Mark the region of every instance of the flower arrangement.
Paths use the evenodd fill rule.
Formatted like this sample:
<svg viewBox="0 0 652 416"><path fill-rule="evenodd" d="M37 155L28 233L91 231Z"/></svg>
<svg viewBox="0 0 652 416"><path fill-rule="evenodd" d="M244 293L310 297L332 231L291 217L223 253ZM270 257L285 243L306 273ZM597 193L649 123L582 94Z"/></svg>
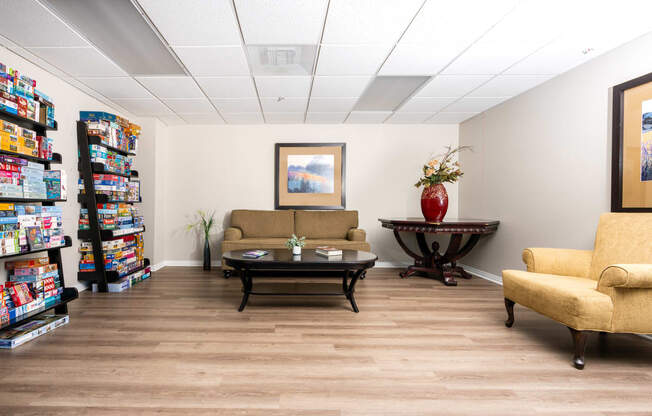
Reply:
<svg viewBox="0 0 652 416"><path fill-rule="evenodd" d="M210 231L217 225L214 220L214 211L209 214L201 210L197 210L197 220L187 225L187 232L195 229L203 233L204 237L204 259L203 270L210 270L211 266L210 239Z"/></svg>
<svg viewBox="0 0 652 416"><path fill-rule="evenodd" d="M438 155L432 158L422 167L423 175L415 185L415 187L426 186L426 187L441 184L447 182L452 183L456 182L463 173L460 168L459 162L451 160L454 155L464 150L471 150L471 146L459 146L453 149L451 146L447 146L447 151L443 154Z"/></svg>
<svg viewBox="0 0 652 416"><path fill-rule="evenodd" d="M286 247L291 250L295 247L297 247L301 248L305 246L305 241L306 237L304 236L300 238L299 238L294 234L292 234L291 238L289 238L286 242Z"/></svg>
<svg viewBox="0 0 652 416"><path fill-rule="evenodd" d="M205 241L209 241L209 234L211 230L215 225L214 216L214 211L209 214L201 210L197 210L197 220L194 222L186 225L188 231L191 231L192 229L196 229L200 231L204 234Z"/></svg>

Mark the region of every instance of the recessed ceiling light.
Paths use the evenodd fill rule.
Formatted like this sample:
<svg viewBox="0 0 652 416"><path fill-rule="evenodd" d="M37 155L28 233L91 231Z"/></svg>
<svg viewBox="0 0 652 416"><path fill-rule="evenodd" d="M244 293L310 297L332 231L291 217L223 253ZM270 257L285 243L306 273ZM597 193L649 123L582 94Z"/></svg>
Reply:
<svg viewBox="0 0 652 416"><path fill-rule="evenodd" d="M125 71L132 75L185 75L185 71L171 54L139 11L133 4L131 0L44 0L45 4L58 16L64 21L71 25Z"/></svg>
<svg viewBox="0 0 652 416"><path fill-rule="evenodd" d="M354 110L359 111L393 111L413 93L417 88L431 78L427 76L380 76L375 78L365 91L356 104Z"/></svg>

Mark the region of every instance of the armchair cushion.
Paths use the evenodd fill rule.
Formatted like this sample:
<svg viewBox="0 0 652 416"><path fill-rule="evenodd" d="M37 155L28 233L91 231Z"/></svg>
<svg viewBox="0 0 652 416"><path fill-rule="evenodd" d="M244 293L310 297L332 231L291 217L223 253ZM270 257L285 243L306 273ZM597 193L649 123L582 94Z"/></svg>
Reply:
<svg viewBox="0 0 652 416"><path fill-rule="evenodd" d="M523 251L522 256L523 261L527 266L527 272L580 277L588 277L590 269L593 252L590 250L581 250L548 248L528 248Z"/></svg>
<svg viewBox="0 0 652 416"><path fill-rule="evenodd" d="M228 227L224 232L224 240L227 241L233 241L242 239L242 231L238 228L232 227Z"/></svg>
<svg viewBox="0 0 652 416"><path fill-rule="evenodd" d="M366 239L366 234L365 230L356 228L352 228L348 230L347 235L347 240L352 241L365 241Z"/></svg>
<svg viewBox="0 0 652 416"><path fill-rule="evenodd" d="M563 276L514 270L503 270L504 296L517 303L532 309L548 317L573 328L580 330L610 331L613 306L611 297L596 290L597 282L591 279L571 276Z"/></svg>
<svg viewBox="0 0 652 416"><path fill-rule="evenodd" d="M652 264L616 264L608 267L602 272L599 280L598 287L604 287L633 288L652 288Z"/></svg>

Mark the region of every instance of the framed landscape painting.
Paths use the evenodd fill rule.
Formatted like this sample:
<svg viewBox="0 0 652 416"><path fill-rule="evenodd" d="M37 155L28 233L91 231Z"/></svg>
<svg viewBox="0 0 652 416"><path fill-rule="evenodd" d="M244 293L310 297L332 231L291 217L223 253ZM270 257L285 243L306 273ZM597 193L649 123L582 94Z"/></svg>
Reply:
<svg viewBox="0 0 652 416"><path fill-rule="evenodd" d="M275 209L313 209L317 210L330 209L345 209L345 143L276 143L275 148Z"/></svg>
<svg viewBox="0 0 652 416"><path fill-rule="evenodd" d="M652 212L652 73L643 76L613 87L612 162L612 212Z"/></svg>

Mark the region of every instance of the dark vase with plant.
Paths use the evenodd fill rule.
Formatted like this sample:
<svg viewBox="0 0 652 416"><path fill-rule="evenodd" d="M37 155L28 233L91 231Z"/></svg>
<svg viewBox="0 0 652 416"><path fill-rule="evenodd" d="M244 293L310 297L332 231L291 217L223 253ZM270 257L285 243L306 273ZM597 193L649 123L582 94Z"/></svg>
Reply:
<svg viewBox="0 0 652 416"><path fill-rule="evenodd" d="M214 216L214 211L208 214L200 210L197 213L198 220L195 222L187 225L188 231L195 229L202 232L204 236L203 266L203 270L210 271L211 269L211 262L210 239L210 232L215 225Z"/></svg>
<svg viewBox="0 0 652 416"><path fill-rule="evenodd" d="M421 208L426 221L433 222L441 222L446 214L448 207L448 195L445 187L442 183L455 183L463 173L460 169L459 162L451 160L454 155L464 150L470 150L471 146L459 146L455 148L448 146L445 153L434 157L425 164L422 169L423 175L415 185L417 188L424 186L421 196Z"/></svg>

